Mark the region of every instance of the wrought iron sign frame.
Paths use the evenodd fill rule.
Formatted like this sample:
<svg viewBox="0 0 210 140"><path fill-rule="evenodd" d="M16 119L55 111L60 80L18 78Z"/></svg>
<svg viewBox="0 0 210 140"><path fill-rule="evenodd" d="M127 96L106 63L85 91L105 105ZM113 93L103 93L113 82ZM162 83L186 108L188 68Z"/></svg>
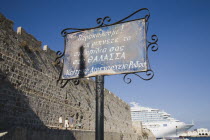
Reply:
<svg viewBox="0 0 210 140"><path fill-rule="evenodd" d="M61 35L65 38L67 34L69 34L82 31L94 29L104 27L110 26L127 22L143 19L145 19L146 23L146 39L147 39L147 35L149 23L150 13L148 9L146 8L141 8L128 16L116 22L110 24L104 23L106 22L110 22L111 20L112 19L108 16L107 16L103 18L99 18L95 21L97 22L98 26L91 28L85 28L81 29L77 28L67 28L61 31ZM153 52L154 52L158 50L158 45L157 43L158 39L157 35L153 34L152 36L151 34L151 41L147 40L146 40L147 45L146 48L146 56L148 64L148 70L146 71L129 73L125 73L123 79L125 83L130 84L132 81L132 79L127 76L132 74L135 75L144 80L149 80L153 78L154 77L154 73L152 69L151 68L148 57L148 51L150 47ZM60 83L60 87L63 88L64 88L71 79L61 79L62 70L61 69L57 83ZM65 53L65 49L64 52L59 51L56 53L57 57L55 60L56 65L60 64L63 59ZM147 11L147 13L144 17L132 20L126 20L132 17L134 15L142 11ZM79 83L79 79L74 79L72 80L75 85L78 85ZM136 73L142 73L146 75L144 76L143 76ZM63 66L62 67L63 69Z"/></svg>
<svg viewBox="0 0 210 140"><path fill-rule="evenodd" d="M97 22L98 26L91 28L82 28L84 29L76 28L67 28L61 31L61 35L65 38L67 34L69 34L82 31L94 29L104 27L120 24L127 22L138 20L145 19L146 25L146 40L147 38L148 28L149 24L150 12L147 8L141 8L128 16L116 22L109 24L105 23L111 21L111 17L107 16L103 18L99 18L95 21ZM132 81L132 79L128 77L128 76L132 74L137 76L143 80L149 80L153 78L154 77L154 73L152 69L151 68L148 57L148 51L150 47L153 52L154 52L158 50L158 45L157 43L158 39L157 35L153 34L152 36L151 34L151 41L147 40L146 41L147 44L146 49L146 56L148 64L148 70L146 71L129 73L125 73L123 79L125 83L130 84ZM73 81L74 84L77 85L79 84L79 79L61 79L62 70L61 69L57 83L59 83L61 88L64 88L67 84L69 81ZM65 49L64 52L59 51L56 53L57 57L55 60L55 64L57 65L60 64L63 59L65 53ZM126 20L132 17L134 15L142 11L146 11L148 13L143 17L132 20ZM143 73L144 75L144 76L137 74L138 73Z"/></svg>

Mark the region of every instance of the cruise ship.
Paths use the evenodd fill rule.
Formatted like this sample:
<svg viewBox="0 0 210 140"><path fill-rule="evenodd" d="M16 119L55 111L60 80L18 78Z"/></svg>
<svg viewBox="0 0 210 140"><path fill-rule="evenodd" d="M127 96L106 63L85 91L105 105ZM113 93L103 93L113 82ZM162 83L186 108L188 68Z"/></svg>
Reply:
<svg viewBox="0 0 210 140"><path fill-rule="evenodd" d="M138 123L141 122L141 127L149 129L155 136L157 138L173 138L178 137L184 132L191 128L191 127L195 125L191 124L185 124L185 123L175 119L171 117L171 115L165 112L158 109L154 109L152 108L139 106L138 103L133 102L129 103L132 105L131 108L131 116L134 126L136 122L136 124L140 124Z"/></svg>

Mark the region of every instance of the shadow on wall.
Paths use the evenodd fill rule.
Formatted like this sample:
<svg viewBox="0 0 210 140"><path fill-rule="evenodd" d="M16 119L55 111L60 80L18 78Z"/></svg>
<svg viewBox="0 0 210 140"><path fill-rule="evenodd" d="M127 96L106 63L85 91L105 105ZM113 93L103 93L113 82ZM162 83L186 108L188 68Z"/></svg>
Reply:
<svg viewBox="0 0 210 140"><path fill-rule="evenodd" d="M22 139L22 140L30 138L35 136L36 131L46 133L35 137L38 139L40 137L47 139L54 135L59 139L59 136L65 138L70 138L70 140L75 140L75 138L72 132L73 131L50 129L44 125L44 124L32 109L29 104L29 100L25 94L20 90L19 90L15 87L19 85L16 85L12 84L7 78L8 74L7 72L2 72L0 69L0 133L3 132L7 131L8 133L2 137L0 135L0 139L16 139L18 138L13 136L17 135L15 136L21 136L21 134L25 134ZM25 137L27 136L28 138Z"/></svg>

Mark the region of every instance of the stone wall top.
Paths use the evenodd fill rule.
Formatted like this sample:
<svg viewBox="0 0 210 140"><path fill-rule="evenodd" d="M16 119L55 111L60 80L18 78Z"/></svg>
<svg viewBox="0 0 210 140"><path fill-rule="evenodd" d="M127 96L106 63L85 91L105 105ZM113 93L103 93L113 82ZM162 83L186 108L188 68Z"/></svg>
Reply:
<svg viewBox="0 0 210 140"><path fill-rule="evenodd" d="M2 14L0 12L0 28L8 28L13 30L13 26L14 22L8 19Z"/></svg>
<svg viewBox="0 0 210 140"><path fill-rule="evenodd" d="M22 41L23 45L26 45L34 48L37 47L41 48L42 42L37 40L33 35L27 33L22 27L18 27L17 30L17 35L21 36Z"/></svg>

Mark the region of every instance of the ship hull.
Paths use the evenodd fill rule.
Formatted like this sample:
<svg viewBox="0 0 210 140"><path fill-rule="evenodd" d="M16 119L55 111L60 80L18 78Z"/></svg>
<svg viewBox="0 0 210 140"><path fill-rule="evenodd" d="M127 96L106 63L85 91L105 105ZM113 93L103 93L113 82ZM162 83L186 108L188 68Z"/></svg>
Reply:
<svg viewBox="0 0 210 140"><path fill-rule="evenodd" d="M154 124L156 123L151 123L143 124L143 127L148 129L154 134L156 138L173 138L178 137L183 133L188 130L194 125L190 124L180 123L175 123L176 122L172 123L160 123ZM156 126L156 127L153 126L157 125Z"/></svg>
<svg viewBox="0 0 210 140"><path fill-rule="evenodd" d="M131 107L131 115L134 126L136 122L141 122L143 128L149 129L155 136L157 138L173 138L178 137L183 133L188 130L194 125L192 124L186 124L176 119L171 117L172 116L164 111L160 111L162 110L147 107L139 106L138 103L132 102L133 107Z"/></svg>

